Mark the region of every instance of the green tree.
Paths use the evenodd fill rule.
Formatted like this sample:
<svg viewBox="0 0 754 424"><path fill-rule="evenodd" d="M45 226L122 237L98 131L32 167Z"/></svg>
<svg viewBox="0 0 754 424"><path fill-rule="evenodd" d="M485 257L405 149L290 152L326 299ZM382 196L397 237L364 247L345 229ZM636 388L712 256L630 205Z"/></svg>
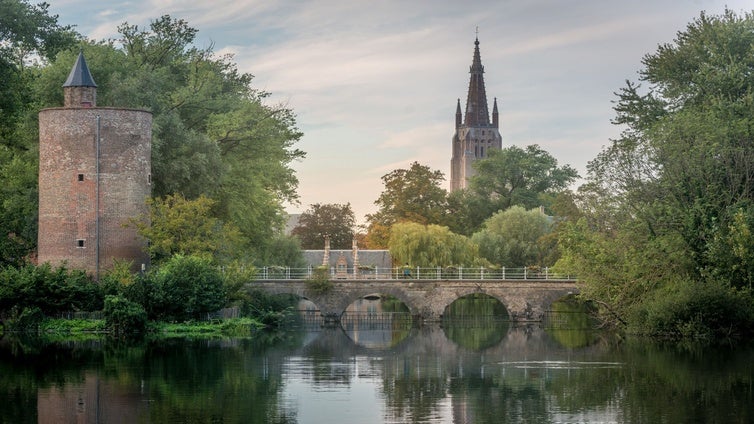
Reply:
<svg viewBox="0 0 754 424"><path fill-rule="evenodd" d="M155 262L159 263L171 258L175 255L192 255L210 258L220 262L243 257L243 244L238 231L232 224L225 224L210 214L215 203L212 199L202 196L190 201L179 195L167 195L169 196L149 200L150 216L132 223L137 226L140 235L149 241L149 254Z"/></svg>
<svg viewBox="0 0 754 424"><path fill-rule="evenodd" d="M639 80L648 87L629 81L617 94L615 123L624 127L624 132L589 164L589 182L579 190L578 200L583 216L579 222L565 225L560 237L564 263L578 273L586 294L623 317L633 317L647 327L654 327L647 316L657 317L655 323L669 319L667 315L651 314L652 305L663 305L663 298L676 293L672 308L678 313L672 319L681 325L705 313L701 297L717 291L720 305L738 299L738 294L728 295L736 287L749 287L754 259L746 246L754 243L750 230L754 213L754 147L754 117L754 81L751 70L754 66L754 17L750 13L740 16L727 10L722 16L709 16L703 13L678 34L674 42L660 45L657 51L644 57ZM705 333L693 323L694 332ZM686 286L704 288L687 290Z"/></svg>
<svg viewBox="0 0 754 424"><path fill-rule="evenodd" d="M448 228L434 224L424 225L412 222L395 223L390 229L389 250L395 264L405 264L422 267L471 266L480 264L477 246L464 236L452 233Z"/></svg>
<svg viewBox="0 0 754 424"><path fill-rule="evenodd" d="M36 151L37 131L36 117L37 107L34 86L39 74L38 69L64 49L71 47L78 36L70 27L57 25L57 16L48 14L48 3L33 5L23 0L1 0L0 5L0 188L0 265L22 265L30 253L35 249L37 241L37 155Z"/></svg>
<svg viewBox="0 0 754 424"><path fill-rule="evenodd" d="M316 203L299 216L298 224L290 233L300 239L302 248L307 249L321 249L324 244L324 239L327 234L330 238L331 249L349 249L352 244L355 222L355 216L349 203L345 204L322 204Z"/></svg>
<svg viewBox="0 0 754 424"><path fill-rule="evenodd" d="M484 213L477 212L477 217L487 218L497 211L505 210L515 205L530 209L542 206L548 207L552 197L564 190L580 176L569 164L559 167L556 159L537 145L530 145L524 149L514 146L497 150L490 150L488 157L475 163L476 174L470 178L470 191L481 199L477 205ZM482 221L474 223L477 229Z"/></svg>
<svg viewBox="0 0 754 424"><path fill-rule="evenodd" d="M264 257L273 240L282 230L285 217L283 203L297 201L297 180L290 163L304 157L304 153L293 146L301 137L293 112L283 105L266 105L269 93L252 88L252 75L239 72L231 56L214 54L212 47L198 48L193 45L197 31L186 22L166 15L154 20L145 28L126 23L118 27L122 38L83 45L92 74L98 84L98 104L147 109L153 113L152 165L153 196L180 195L190 200L203 195L216 201L210 213L220 221L234 225L253 251L253 257ZM54 64L44 68L36 91L43 106L59 106L63 99L60 85L73 63L75 51L59 54Z"/></svg>
<svg viewBox="0 0 754 424"><path fill-rule="evenodd" d="M447 206L447 191L441 188L440 184L446 179L441 171L433 170L426 166L413 161L409 169L397 169L383 176L382 180L385 188L378 198L374 203L378 206L378 211L373 214L367 215L369 244L375 248L380 246L384 248L387 244L389 227L396 223L407 221L422 224L439 224L443 222L444 217Z"/></svg>
<svg viewBox="0 0 754 424"><path fill-rule="evenodd" d="M544 243L544 238L551 230L552 225L551 220L538 209L526 210L520 206L513 206L507 210L498 212L484 222L483 229L472 236L471 240L479 246L479 255L494 264L509 267L519 267L533 265L548 266L552 263L544 263L545 258L548 257L547 251L549 246Z"/></svg>

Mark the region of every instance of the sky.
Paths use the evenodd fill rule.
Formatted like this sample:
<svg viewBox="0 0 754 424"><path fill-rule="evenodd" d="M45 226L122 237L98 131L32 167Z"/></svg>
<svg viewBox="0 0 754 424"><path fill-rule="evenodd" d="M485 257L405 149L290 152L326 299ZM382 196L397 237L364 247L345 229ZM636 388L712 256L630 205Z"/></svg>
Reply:
<svg viewBox="0 0 754 424"><path fill-rule="evenodd" d="M445 173L444 188L449 189L451 147L458 98L464 111L475 38L478 36L489 108L497 97L503 147L538 145L558 160L559 165L571 165L585 178L587 165L622 129L611 124L615 94L628 80L637 81L643 57L674 38L702 12L719 15L727 8L741 14L754 10L754 0L466 0L108 0L47 0L61 25L74 25L78 32L94 40L117 38L117 27L124 22L143 27L164 14L183 19L199 31L195 45L212 48L219 54L232 53L240 71L254 75L253 87L270 93L270 105L284 104L296 113L298 127L304 134L296 147L306 152L306 158L293 164L299 183L300 204L286 206L289 213L300 213L316 203L350 204L359 223L376 210L374 203L384 188L381 177L397 169L408 169L413 161Z"/></svg>

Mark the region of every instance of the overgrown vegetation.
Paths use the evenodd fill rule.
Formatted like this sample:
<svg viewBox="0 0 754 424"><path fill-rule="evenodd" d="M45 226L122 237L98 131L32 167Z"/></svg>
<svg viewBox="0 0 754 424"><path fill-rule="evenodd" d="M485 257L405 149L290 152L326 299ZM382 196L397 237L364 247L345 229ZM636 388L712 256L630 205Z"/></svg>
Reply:
<svg viewBox="0 0 754 424"><path fill-rule="evenodd" d="M645 87L630 81L617 94L615 122L626 130L589 164L589 181L574 198L581 215L561 227L559 241L562 257L557 267L580 276L583 296L599 301L606 321L640 334L704 338L751 334L754 328L751 286L754 273L753 236L751 230L754 226L754 104L754 14L740 16L729 10L719 17L702 14L679 33L673 43L661 44L657 51L644 57L640 78Z"/></svg>
<svg viewBox="0 0 754 424"><path fill-rule="evenodd" d="M312 275L306 282L307 289L311 291L316 294L323 294L327 292L332 289L333 285L329 275L329 267L321 266L314 269Z"/></svg>

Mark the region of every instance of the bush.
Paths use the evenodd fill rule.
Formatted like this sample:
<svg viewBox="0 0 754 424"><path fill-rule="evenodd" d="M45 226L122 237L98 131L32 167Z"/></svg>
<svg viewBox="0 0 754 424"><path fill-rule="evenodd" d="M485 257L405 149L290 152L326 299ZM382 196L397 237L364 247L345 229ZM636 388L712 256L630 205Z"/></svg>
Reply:
<svg viewBox="0 0 754 424"><path fill-rule="evenodd" d="M683 338L709 339L734 336L743 336L749 334L754 326L754 311L751 292L737 289L724 282L716 281L697 282L675 281L662 289L633 309L629 323L629 331L639 334Z"/></svg>
<svg viewBox="0 0 754 424"><path fill-rule="evenodd" d="M223 277L217 267L213 265L209 259L193 256L175 255L158 270L155 279L156 314L163 319L174 320L184 320L200 318L202 314L215 311L223 307L226 302L226 294Z"/></svg>
<svg viewBox="0 0 754 424"><path fill-rule="evenodd" d="M102 292L100 286L91 279L85 272L78 270L69 270L64 267L52 268L48 263L39 266L29 265L19 268L7 267L0 270L0 316L7 315L12 307L22 310L29 307L37 307L44 315L51 316L68 311L87 311L100 310L102 306Z"/></svg>
<svg viewBox="0 0 754 424"><path fill-rule="evenodd" d="M40 308L36 306L31 306L27 307L13 307L6 322L9 331L37 332L45 318L44 314Z"/></svg>
<svg viewBox="0 0 754 424"><path fill-rule="evenodd" d="M325 266L321 266L314 269L312 276L306 281L307 288L313 292L317 294L323 294L332 289L333 285L329 278L329 268Z"/></svg>
<svg viewBox="0 0 754 424"><path fill-rule="evenodd" d="M144 332L147 324L147 314L145 310L141 305L119 296L108 295L105 299L104 304L104 310L105 324L106 328L114 334L119 335Z"/></svg>

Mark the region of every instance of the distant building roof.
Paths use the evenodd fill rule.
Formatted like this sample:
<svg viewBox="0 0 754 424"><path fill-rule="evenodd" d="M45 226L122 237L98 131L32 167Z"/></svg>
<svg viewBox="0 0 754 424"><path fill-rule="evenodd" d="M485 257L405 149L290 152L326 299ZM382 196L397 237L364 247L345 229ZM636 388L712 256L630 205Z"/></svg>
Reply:
<svg viewBox="0 0 754 424"><path fill-rule="evenodd" d="M82 52L79 52L78 58L70 72L68 77L63 86L64 87L97 87L89 70Z"/></svg>
<svg viewBox="0 0 754 424"><path fill-rule="evenodd" d="M358 250L359 266L371 266L379 268L392 268L392 259L388 250ZM329 255L329 263L332 267L336 266L339 257L343 256L346 260L349 268L353 268L353 250L345 250L331 249ZM303 255L307 264L313 266L321 266L324 258L325 250L304 250Z"/></svg>

